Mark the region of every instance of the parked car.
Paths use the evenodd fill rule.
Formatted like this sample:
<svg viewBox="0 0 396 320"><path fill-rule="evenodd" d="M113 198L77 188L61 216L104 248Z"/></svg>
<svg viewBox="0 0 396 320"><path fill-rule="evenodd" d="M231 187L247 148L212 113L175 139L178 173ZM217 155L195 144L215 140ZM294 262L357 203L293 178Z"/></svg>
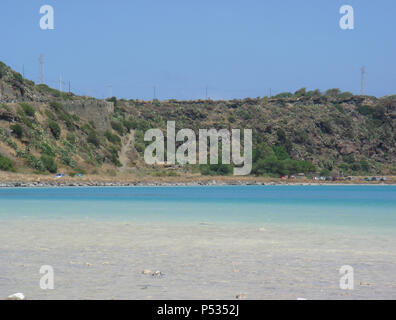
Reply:
<svg viewBox="0 0 396 320"><path fill-rule="evenodd" d="M65 174L61 173L57 173L55 176L56 180L57 179L64 177L65 177Z"/></svg>

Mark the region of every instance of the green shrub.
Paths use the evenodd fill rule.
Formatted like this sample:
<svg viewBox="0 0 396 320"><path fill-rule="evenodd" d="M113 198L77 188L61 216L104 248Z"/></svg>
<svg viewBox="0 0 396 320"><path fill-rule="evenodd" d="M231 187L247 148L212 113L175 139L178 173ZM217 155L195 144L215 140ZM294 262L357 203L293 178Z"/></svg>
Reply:
<svg viewBox="0 0 396 320"><path fill-rule="evenodd" d="M46 171L46 168L45 168L43 163L42 163L41 159L36 158L35 156L29 153L26 156L28 166L40 172L42 172Z"/></svg>
<svg viewBox="0 0 396 320"><path fill-rule="evenodd" d="M320 98L322 95L321 91L318 89L317 89L310 91L306 92L306 96L308 97L315 98Z"/></svg>
<svg viewBox="0 0 396 320"><path fill-rule="evenodd" d="M323 120L318 123L318 126L323 133L327 134L331 134L333 130L332 127L332 126L329 120Z"/></svg>
<svg viewBox="0 0 396 320"><path fill-rule="evenodd" d="M311 162L302 160L292 160L284 146L276 146L270 147L264 143L260 143L253 151L253 164L252 173L256 175L273 175L278 176L288 174L304 173L308 173L315 172L316 168Z"/></svg>
<svg viewBox="0 0 396 320"><path fill-rule="evenodd" d="M34 117L35 113L35 111L33 107L26 103L22 103L18 104L20 105L24 112L26 116L33 117Z"/></svg>
<svg viewBox="0 0 396 320"><path fill-rule="evenodd" d="M67 133L67 137L66 138L68 142L74 145L76 142L76 136L72 133Z"/></svg>
<svg viewBox="0 0 396 320"><path fill-rule="evenodd" d="M293 96L293 94L289 92L284 92L280 93L273 97L276 98L289 98Z"/></svg>
<svg viewBox="0 0 396 320"><path fill-rule="evenodd" d="M351 164L355 162L355 159L354 154L350 154L348 155L347 155L343 157L343 161L349 164Z"/></svg>
<svg viewBox="0 0 396 320"><path fill-rule="evenodd" d="M23 80L28 84L26 85L33 86L35 85L35 82L31 80L25 79Z"/></svg>
<svg viewBox="0 0 396 320"><path fill-rule="evenodd" d="M278 160L285 160L290 158L289 155L284 146L275 146L272 148L277 159Z"/></svg>
<svg viewBox="0 0 396 320"><path fill-rule="evenodd" d="M325 92L325 96L331 96L335 97L341 94L341 90L337 88L331 88L333 89L329 89Z"/></svg>
<svg viewBox="0 0 396 320"><path fill-rule="evenodd" d="M110 146L108 149L109 153L109 158L116 166L121 167L122 165L119 160L118 155L118 151L114 146Z"/></svg>
<svg viewBox="0 0 396 320"><path fill-rule="evenodd" d="M343 92L339 94L338 93L338 98L343 100L345 99L349 99L353 97L353 94L352 93L347 91L348 92Z"/></svg>
<svg viewBox="0 0 396 320"><path fill-rule="evenodd" d="M52 173L56 173L58 169L58 167L54 160L54 158L47 155L42 155L40 159L45 169L46 170Z"/></svg>
<svg viewBox="0 0 396 320"><path fill-rule="evenodd" d="M126 120L123 120L123 124L124 126L127 130L128 133L132 128L133 130L134 122L130 119Z"/></svg>
<svg viewBox="0 0 396 320"><path fill-rule="evenodd" d="M263 143L259 143L254 149L252 154L252 158L253 162L257 162L258 160L266 158L275 155L273 148L269 147L267 144Z"/></svg>
<svg viewBox="0 0 396 320"><path fill-rule="evenodd" d="M371 106L365 105L358 105L357 109L360 114L367 116L372 114L374 110L373 109Z"/></svg>
<svg viewBox="0 0 396 320"><path fill-rule="evenodd" d="M52 149L48 144L43 142L43 143L40 144L39 148L41 151L43 153L49 156L54 157L55 155L54 151Z"/></svg>
<svg viewBox="0 0 396 320"><path fill-rule="evenodd" d="M360 164L359 162L355 162L351 164L350 167L352 171L360 171L362 169Z"/></svg>
<svg viewBox="0 0 396 320"><path fill-rule="evenodd" d="M57 119L54 113L47 109L46 111L45 109L45 113L50 120L56 121Z"/></svg>
<svg viewBox="0 0 396 320"><path fill-rule="evenodd" d="M15 171L15 167L13 161L10 159L0 154L0 170L5 171Z"/></svg>
<svg viewBox="0 0 396 320"><path fill-rule="evenodd" d="M365 172L371 171L370 170L370 163L369 165L368 161L364 160L361 160L360 163L361 169Z"/></svg>
<svg viewBox="0 0 396 320"><path fill-rule="evenodd" d="M326 169L322 169L320 172L320 176L324 176L327 177L331 175L331 174L330 170Z"/></svg>
<svg viewBox="0 0 396 320"><path fill-rule="evenodd" d="M87 142L92 144L96 146L97 148L100 144L100 142L95 131L90 131L88 135Z"/></svg>
<svg viewBox="0 0 396 320"><path fill-rule="evenodd" d="M230 123L234 123L236 120L234 116L230 115L228 118L228 120Z"/></svg>
<svg viewBox="0 0 396 320"><path fill-rule="evenodd" d="M63 94L59 91L55 89L51 88L48 86L44 84L39 84L35 86L37 87L36 88L42 93L48 94L54 96L52 97L56 97L67 96L67 94L61 95Z"/></svg>
<svg viewBox="0 0 396 320"><path fill-rule="evenodd" d="M240 119L247 120L251 119L253 117L251 113L248 110L244 109L238 109L236 112L236 114Z"/></svg>
<svg viewBox="0 0 396 320"><path fill-rule="evenodd" d="M15 135L19 138L21 138L23 134L23 129L21 125L19 124L14 124L10 126L10 127Z"/></svg>
<svg viewBox="0 0 396 320"><path fill-rule="evenodd" d="M27 127L32 128L33 128L33 124L31 120L26 116L24 111L22 109L18 109L17 112L19 116L20 121L26 125Z"/></svg>
<svg viewBox="0 0 396 320"><path fill-rule="evenodd" d="M55 138L55 139L59 139L61 134L61 129L59 125L55 121L51 120L48 125L51 131L51 132Z"/></svg>
<svg viewBox="0 0 396 320"><path fill-rule="evenodd" d="M122 123L118 121L111 121L111 125L114 130L117 131L122 137L124 134L124 128Z"/></svg>
<svg viewBox="0 0 396 320"><path fill-rule="evenodd" d="M305 96L306 94L306 88L302 88L298 90L294 93L294 97L298 97Z"/></svg>
<svg viewBox="0 0 396 320"><path fill-rule="evenodd" d="M50 101L49 103L50 107L52 107L56 112L63 111L64 107L62 104L56 101Z"/></svg>
<svg viewBox="0 0 396 320"><path fill-rule="evenodd" d="M233 168L231 165L221 164L209 164L205 165L201 165L199 166L201 174L204 175L220 175L225 176L223 175L228 175L232 174L233 170Z"/></svg>
<svg viewBox="0 0 396 320"><path fill-rule="evenodd" d="M7 67L4 63L0 61L0 79L4 77L6 73L7 69Z"/></svg>
<svg viewBox="0 0 396 320"><path fill-rule="evenodd" d="M265 174L281 176L281 175L301 173L309 173L316 172L316 167L311 162L303 160L291 160L293 159L279 160L274 157L269 157L262 160L260 160L253 164L252 173L256 175L263 175Z"/></svg>
<svg viewBox="0 0 396 320"><path fill-rule="evenodd" d="M122 145L121 144L121 139L118 135L114 134L113 134L109 131L107 130L104 134L108 141L114 144Z"/></svg>
<svg viewBox="0 0 396 320"><path fill-rule="evenodd" d="M339 112L344 114L345 112L344 108L339 104L335 104L334 106Z"/></svg>
<svg viewBox="0 0 396 320"><path fill-rule="evenodd" d="M14 79L18 82L22 84L23 82L23 78L21 74L16 72L13 74Z"/></svg>
<svg viewBox="0 0 396 320"><path fill-rule="evenodd" d="M0 104L0 107L4 109L9 112L11 111L10 107L5 104Z"/></svg>

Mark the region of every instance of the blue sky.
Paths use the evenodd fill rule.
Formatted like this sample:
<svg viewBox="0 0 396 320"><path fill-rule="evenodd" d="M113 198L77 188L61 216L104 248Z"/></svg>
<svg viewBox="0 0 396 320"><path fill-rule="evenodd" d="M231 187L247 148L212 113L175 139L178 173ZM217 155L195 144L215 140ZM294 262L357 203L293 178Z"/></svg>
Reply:
<svg viewBox="0 0 396 320"><path fill-rule="evenodd" d="M271 87L273 94L285 91L294 91L302 87L325 90L334 87L355 93L360 93L360 67L365 64L367 72L366 77L367 94L381 96L396 93L396 2L392 0L373 1L369 0L242 0L145 0L140 1L112 0L57 1L49 0L1 0L0 5L0 59L21 73L23 64L26 77L38 82L39 76L39 54L44 53L44 70L46 84L57 88L60 74L66 83L70 80L73 92L102 98L110 95L110 83L114 95L120 98L152 99L154 85L158 99L196 99L205 97L205 87L211 99L225 99L264 96L268 95ZM55 12L55 30L41 30L39 26L39 8L46 4L53 5ZM342 4L353 5L355 17L355 30L341 30L339 26L339 10Z"/></svg>

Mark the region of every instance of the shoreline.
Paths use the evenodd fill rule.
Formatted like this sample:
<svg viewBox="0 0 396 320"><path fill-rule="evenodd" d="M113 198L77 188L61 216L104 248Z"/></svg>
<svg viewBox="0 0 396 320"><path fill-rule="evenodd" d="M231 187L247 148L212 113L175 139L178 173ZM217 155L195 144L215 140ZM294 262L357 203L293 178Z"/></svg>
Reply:
<svg viewBox="0 0 396 320"><path fill-rule="evenodd" d="M254 181L248 182L244 181L232 182L223 182L212 180L213 181L201 182L162 182L158 181L148 182L141 181L135 182L103 182L99 181L81 182L76 181L74 182L21 182L22 181L14 182L0 182L0 189L19 188L52 188L93 187L191 187L210 186L214 187L219 186L230 186L228 187L237 186L396 186L396 183L351 183L335 182L331 183L299 182L260 182Z"/></svg>
<svg viewBox="0 0 396 320"><path fill-rule="evenodd" d="M365 181L364 177L358 176L354 177L350 180L324 181L318 181L309 179L305 177L301 178L284 180L280 178L259 177L249 176L209 176L191 175L163 177L128 175L113 176L97 175L85 175L81 177L75 177L67 176L57 179L52 175L45 175L33 174L0 172L0 188L38 188L61 187L119 187L146 186L150 187L163 186L255 186L333 186L355 186L359 185L382 186L396 186L396 176L380 176L386 177L387 181Z"/></svg>

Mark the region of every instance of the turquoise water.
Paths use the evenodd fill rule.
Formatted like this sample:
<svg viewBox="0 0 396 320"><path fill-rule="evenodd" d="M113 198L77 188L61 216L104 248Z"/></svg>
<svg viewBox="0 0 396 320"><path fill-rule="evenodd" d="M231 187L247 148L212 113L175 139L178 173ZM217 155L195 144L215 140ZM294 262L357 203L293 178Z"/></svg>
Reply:
<svg viewBox="0 0 396 320"><path fill-rule="evenodd" d="M313 225L363 228L392 231L396 231L396 186L215 186L205 186L201 187L118 187L58 188L42 188L0 189L0 219L77 219L86 218L100 220L127 220L139 222L167 222L171 223L184 222L277 224L296 225Z"/></svg>
<svg viewBox="0 0 396 320"><path fill-rule="evenodd" d="M295 299L302 297L309 299L396 299L396 186L206 186L202 187L120 187L0 189L0 297L5 297L13 293L22 292L30 299L233 299L239 293L246 294L248 299ZM355 272L355 290L347 293L339 288L340 277L339 270L342 265L351 265ZM55 274L55 290L43 290L39 287L40 269L44 265L54 266ZM160 270L165 276L158 278L142 273L143 269Z"/></svg>

